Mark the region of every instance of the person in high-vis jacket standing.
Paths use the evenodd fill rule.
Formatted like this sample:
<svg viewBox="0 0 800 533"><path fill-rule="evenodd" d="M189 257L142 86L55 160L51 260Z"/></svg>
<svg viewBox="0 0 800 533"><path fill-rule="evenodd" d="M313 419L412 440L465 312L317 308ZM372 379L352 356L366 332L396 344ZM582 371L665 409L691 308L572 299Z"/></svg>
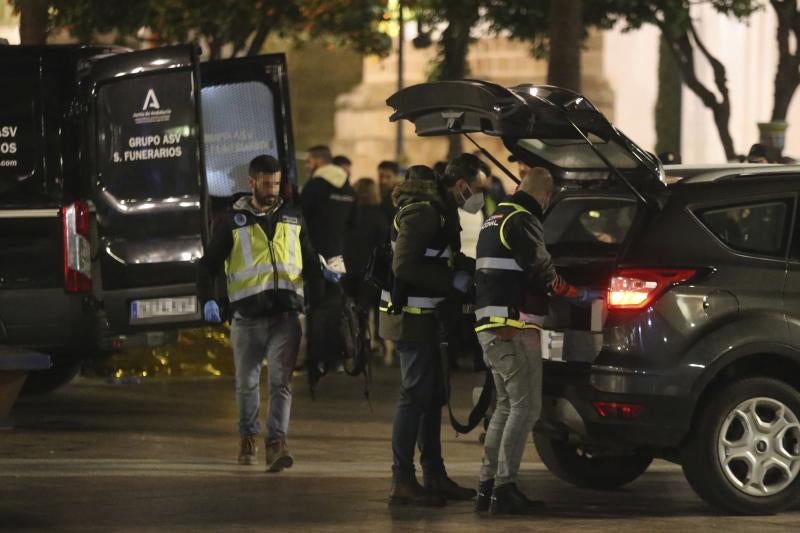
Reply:
<svg viewBox="0 0 800 533"><path fill-rule="evenodd" d="M240 449L238 463L245 465L257 464L257 439L261 431L259 420L260 393L259 389L262 360L267 357L269 381L269 406L267 418L266 453L267 471L276 472L292 466L294 460L287 447L287 438L292 398L290 382L299 350L301 330L298 314L304 310L305 282L321 277L319 261L310 244L300 211L286 203L281 196L281 167L278 160L267 154L255 158L250 162L248 182L252 192L237 199L226 216L215 223L210 241L199 264L198 284L205 320L212 323L222 321L220 309L214 297L214 278L224 270L231 315L231 342L234 357L236 380L236 393L239 413Z"/></svg>
<svg viewBox="0 0 800 533"><path fill-rule="evenodd" d="M476 157L466 153L450 163L444 176L439 179L429 167L418 165L409 168L404 182L395 187L393 197L397 210L391 228L393 254L392 269L395 279L393 291L383 291L381 298L380 335L394 342L401 369L401 389L394 419L392 441L393 463L392 469L393 479L389 500L390 505L442 506L449 500L468 500L475 497L475 491L459 486L447 476L441 450L441 410L446 401L439 345L439 322L435 308L448 297L459 303L464 301L472 283L471 274L454 268L460 253L458 207L476 214L482 208L485 179ZM425 487L419 484L415 474L414 455L418 444Z"/></svg>
<svg viewBox="0 0 800 533"><path fill-rule="evenodd" d="M515 485L525 444L540 413L541 407L542 363L539 331L548 312L550 295L560 296L584 303L601 296L597 291L571 286L559 276L545 247L542 219L555 189L553 177L544 168L533 168L522 180L517 192L499 204L495 212L485 220L478 238L476 265L476 329L484 354L484 362L491 369L497 393L497 402L486 433L476 506L477 511L489 510L491 514L529 514L543 506L543 502L529 500Z"/></svg>

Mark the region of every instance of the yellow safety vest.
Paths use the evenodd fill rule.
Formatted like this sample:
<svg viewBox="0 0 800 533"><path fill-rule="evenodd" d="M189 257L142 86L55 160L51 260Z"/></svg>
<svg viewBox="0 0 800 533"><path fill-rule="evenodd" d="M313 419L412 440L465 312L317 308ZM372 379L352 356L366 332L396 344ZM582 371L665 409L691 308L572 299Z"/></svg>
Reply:
<svg viewBox="0 0 800 533"><path fill-rule="evenodd" d="M233 229L233 248L225 263L225 269L229 301L234 302L269 290L289 290L303 297L302 258L299 218L282 216L277 223L273 239L271 241L258 223Z"/></svg>

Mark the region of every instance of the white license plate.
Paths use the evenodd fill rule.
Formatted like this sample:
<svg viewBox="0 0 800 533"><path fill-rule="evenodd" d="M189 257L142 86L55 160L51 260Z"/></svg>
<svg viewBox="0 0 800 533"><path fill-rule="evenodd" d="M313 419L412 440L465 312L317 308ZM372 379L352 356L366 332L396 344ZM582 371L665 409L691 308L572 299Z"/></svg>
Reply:
<svg viewBox="0 0 800 533"><path fill-rule="evenodd" d="M197 300L196 296L186 296L184 297L178 297L151 299L145 300L136 300L131 302L131 321L153 318L172 317L187 315L193 315L197 313Z"/></svg>

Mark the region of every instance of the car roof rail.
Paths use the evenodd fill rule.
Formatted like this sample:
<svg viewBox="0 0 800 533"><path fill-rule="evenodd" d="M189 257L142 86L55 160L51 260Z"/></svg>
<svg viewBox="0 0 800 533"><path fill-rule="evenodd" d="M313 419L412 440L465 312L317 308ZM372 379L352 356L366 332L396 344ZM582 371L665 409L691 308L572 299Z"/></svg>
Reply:
<svg viewBox="0 0 800 533"><path fill-rule="evenodd" d="M761 176L768 177L786 174L800 174L800 165L749 163L736 163L732 164L675 165L663 166L668 183L707 183L735 179L753 179Z"/></svg>

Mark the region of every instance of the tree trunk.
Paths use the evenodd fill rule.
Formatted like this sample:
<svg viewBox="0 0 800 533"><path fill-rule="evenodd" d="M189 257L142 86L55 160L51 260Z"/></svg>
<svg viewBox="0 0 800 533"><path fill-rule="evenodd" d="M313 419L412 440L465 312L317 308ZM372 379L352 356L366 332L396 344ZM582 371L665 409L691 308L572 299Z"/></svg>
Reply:
<svg viewBox="0 0 800 533"><path fill-rule="evenodd" d="M685 84L712 112L714 120L727 160L733 160L737 156L729 129L730 109L730 99L727 87L725 67L707 50L691 24L688 30L677 35L673 35L665 32L665 27L662 27L662 34L667 41L679 67ZM694 57L694 49L695 45L711 65L714 75L715 85L722 98L719 102L716 95L703 84L698 78L695 70Z"/></svg>
<svg viewBox="0 0 800 533"><path fill-rule="evenodd" d="M461 16L453 16L442 35L442 60L440 66L440 80L459 80L464 79L467 73L467 57L470 38L470 30L477 17L477 11L474 18ZM449 135L448 140L448 152L447 157L449 161L459 156L463 150L461 135Z"/></svg>
<svg viewBox="0 0 800 533"><path fill-rule="evenodd" d="M659 49L658 84L658 94L655 109L656 143L656 153L671 152L679 155L681 147L681 103L682 83L680 71L670 50L669 45L662 36Z"/></svg>
<svg viewBox="0 0 800 533"><path fill-rule="evenodd" d="M583 0L561 0L555 8L551 8L549 15L549 56L547 80L548 84L566 88L577 92L581 91L581 48L584 34L583 19ZM555 7L556 3L552 1L551 5Z"/></svg>
<svg viewBox="0 0 800 533"><path fill-rule="evenodd" d="M774 85L774 100L771 121L785 121L792 98L797 88L800 84L800 54L796 49L793 55L790 48L791 34L795 32L795 39L800 36L800 14L796 11L796 1L791 2L776 0L770 0L778 19L777 38L779 57Z"/></svg>
<svg viewBox="0 0 800 533"><path fill-rule="evenodd" d="M21 44L34 45L39 45L46 44L48 29L48 2L45 0L26 0L19 5L20 17L20 38Z"/></svg>

